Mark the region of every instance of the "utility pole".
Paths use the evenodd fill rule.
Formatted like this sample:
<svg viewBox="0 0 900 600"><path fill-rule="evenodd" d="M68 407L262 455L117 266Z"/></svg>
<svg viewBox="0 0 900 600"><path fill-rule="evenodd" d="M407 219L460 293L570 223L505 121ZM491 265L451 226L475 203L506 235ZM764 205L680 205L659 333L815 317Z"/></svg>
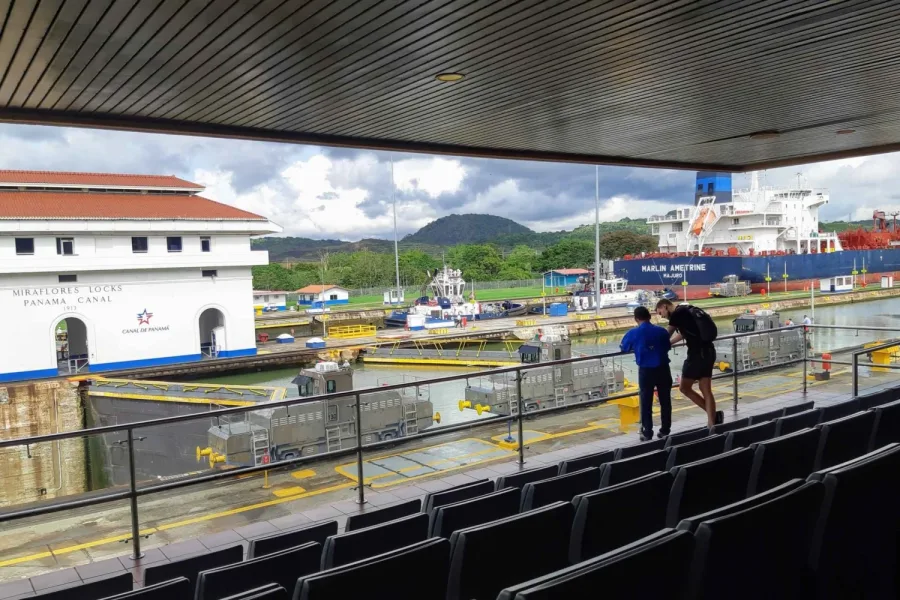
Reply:
<svg viewBox="0 0 900 600"><path fill-rule="evenodd" d="M394 168L393 157L391 153L390 159L391 181L391 195L393 207L393 217L395 257L396 285L396 291L398 303L401 295L398 242L397 218L396 195L394 173Z"/></svg>
<svg viewBox="0 0 900 600"><path fill-rule="evenodd" d="M599 165L595 165L595 255L594 278L595 314L599 316L601 308L600 277L600 207L599 184Z"/></svg>

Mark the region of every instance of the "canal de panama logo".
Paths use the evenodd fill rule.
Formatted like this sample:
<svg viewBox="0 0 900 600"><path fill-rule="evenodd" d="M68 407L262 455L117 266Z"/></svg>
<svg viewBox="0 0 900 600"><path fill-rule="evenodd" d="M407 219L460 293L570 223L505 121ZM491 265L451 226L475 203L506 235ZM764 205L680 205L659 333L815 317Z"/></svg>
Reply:
<svg viewBox="0 0 900 600"><path fill-rule="evenodd" d="M137 314L138 321L138 325L145 324L150 326L150 320L153 316L153 313L149 313L145 307L142 313Z"/></svg>

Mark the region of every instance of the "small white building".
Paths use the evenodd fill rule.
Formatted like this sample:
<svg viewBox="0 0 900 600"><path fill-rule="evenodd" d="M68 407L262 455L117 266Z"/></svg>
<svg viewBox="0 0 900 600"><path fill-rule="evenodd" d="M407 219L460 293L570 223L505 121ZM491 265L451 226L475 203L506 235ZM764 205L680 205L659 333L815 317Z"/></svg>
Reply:
<svg viewBox="0 0 900 600"><path fill-rule="evenodd" d="M297 290L298 298L298 304L301 306L311 306L318 307L334 305L349 304L349 291L336 285L331 285L327 284L323 285L315 284Z"/></svg>
<svg viewBox="0 0 900 600"><path fill-rule="evenodd" d="M268 252L251 250L250 236L282 231L264 217L201 197L202 186L169 176L0 171L0 340L0 381L24 380L66 373L98 372L199 360L205 357L246 356L256 354L254 326L251 266L268 264Z"/></svg>
<svg viewBox="0 0 900 600"><path fill-rule="evenodd" d="M273 310L278 311L283 311L287 310L287 296L288 292L284 291L253 290L253 305L255 310L269 311Z"/></svg>

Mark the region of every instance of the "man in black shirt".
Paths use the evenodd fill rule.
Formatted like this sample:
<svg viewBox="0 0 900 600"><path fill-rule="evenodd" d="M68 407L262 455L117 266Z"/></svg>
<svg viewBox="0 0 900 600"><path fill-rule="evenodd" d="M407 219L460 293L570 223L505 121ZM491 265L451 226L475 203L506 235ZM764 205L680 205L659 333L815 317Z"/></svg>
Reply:
<svg viewBox="0 0 900 600"><path fill-rule="evenodd" d="M717 411L712 389L712 373L716 356L715 348L712 342L703 341L698 324L688 305L675 306L670 300L662 299L657 303L656 311L659 316L668 320L668 331L672 335L671 342L672 346L683 339L687 347L687 356L683 364L679 390L707 413L709 427L724 421L723 411ZM695 382L699 384L699 394L692 389Z"/></svg>

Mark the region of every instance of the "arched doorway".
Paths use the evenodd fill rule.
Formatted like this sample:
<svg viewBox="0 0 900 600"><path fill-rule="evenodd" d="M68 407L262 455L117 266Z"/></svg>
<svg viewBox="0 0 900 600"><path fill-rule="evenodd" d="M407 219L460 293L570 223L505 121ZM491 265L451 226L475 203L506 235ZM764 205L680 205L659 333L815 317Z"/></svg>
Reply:
<svg viewBox="0 0 900 600"><path fill-rule="evenodd" d="M86 371L89 364L89 356L87 327L83 320L74 317L69 317L59 322L55 331L55 338L58 369L60 374L71 374Z"/></svg>
<svg viewBox="0 0 900 600"><path fill-rule="evenodd" d="M216 358L225 345L225 318L223 313L219 309L213 308L208 308L201 313L199 317L200 349L202 357Z"/></svg>

